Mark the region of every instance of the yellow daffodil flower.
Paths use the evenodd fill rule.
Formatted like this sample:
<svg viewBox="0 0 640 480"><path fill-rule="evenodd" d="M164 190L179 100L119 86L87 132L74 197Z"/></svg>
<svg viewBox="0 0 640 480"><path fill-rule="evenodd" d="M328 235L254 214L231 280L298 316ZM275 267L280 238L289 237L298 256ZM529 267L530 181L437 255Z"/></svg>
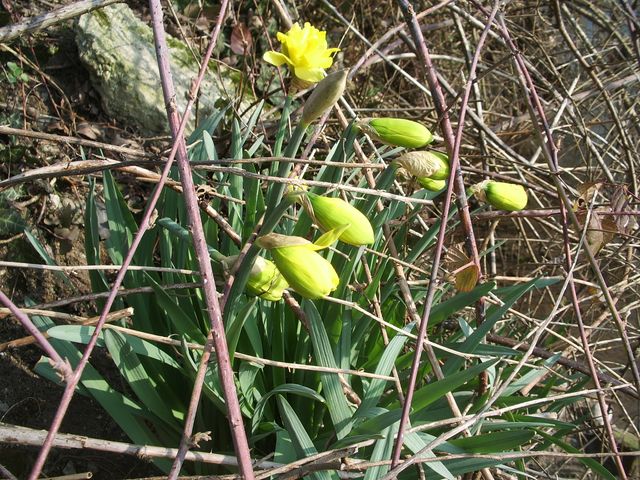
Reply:
<svg viewBox="0 0 640 480"><path fill-rule="evenodd" d="M310 83L317 83L325 77L325 69L331 67L333 60L332 55L340 48L327 48L326 31L321 31L306 22L303 29L296 22L286 34L278 32L277 37L282 45L282 52L269 51L264 54L263 59L274 66L280 66L286 63L297 78Z"/></svg>

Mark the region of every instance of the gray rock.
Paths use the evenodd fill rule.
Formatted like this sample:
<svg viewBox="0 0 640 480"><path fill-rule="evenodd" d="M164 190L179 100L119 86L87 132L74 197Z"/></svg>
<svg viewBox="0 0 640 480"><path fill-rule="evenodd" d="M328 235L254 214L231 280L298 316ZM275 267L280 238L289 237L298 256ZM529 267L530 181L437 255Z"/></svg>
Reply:
<svg viewBox="0 0 640 480"><path fill-rule="evenodd" d="M169 132L151 28L137 18L125 3L108 6L81 16L76 24L76 42L81 60L90 73L93 86L100 93L104 109L110 115L122 122L139 128L143 134L163 134ZM168 35L167 40L171 55L171 66L179 112L183 111L192 82L197 76L199 68L190 51L182 42ZM203 118L213 112L215 102L235 91L230 69L225 69L218 64L211 62L209 70L200 88L200 98L199 115ZM192 122L187 131L194 127Z"/></svg>

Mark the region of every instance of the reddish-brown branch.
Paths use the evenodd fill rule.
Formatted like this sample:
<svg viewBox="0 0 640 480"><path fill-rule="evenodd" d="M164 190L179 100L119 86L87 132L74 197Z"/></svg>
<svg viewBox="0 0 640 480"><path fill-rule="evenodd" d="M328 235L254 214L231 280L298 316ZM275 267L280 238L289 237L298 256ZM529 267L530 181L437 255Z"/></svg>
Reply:
<svg viewBox="0 0 640 480"><path fill-rule="evenodd" d="M157 184L152 193L138 230L133 240L129 250L118 273L94 331L76 368L71 378L67 383L57 410L39 454L28 478L32 480L36 479L43 467L56 435L63 420L89 358L95 346L110 309L117 295L128 268L145 232L149 227L150 221L164 185L166 182L180 143L174 142ZM193 84L184 114L175 135L176 138L181 138L187 123L201 83L208 68L209 59L213 49L211 44L215 45L217 38L212 36L209 47L205 56L197 79Z"/></svg>
<svg viewBox="0 0 640 480"><path fill-rule="evenodd" d="M412 399L417 381L423 342L426 335L427 324L434 297L437 277L444 245L446 228L453 190L456 190L460 218L465 232L467 249L479 272L481 268L465 191L465 187L459 160L459 153L465 114L480 53L488 32L491 21L487 22L487 26L478 43L462 102L458 129L455 135L449 118L447 109L435 69L432 64L430 55L412 6L407 0L398 0L399 4L416 46L416 50L425 70L425 74L439 119L448 153L452 174L449 179L443 207L443 213L435 249L431 273L422 320L420 325L406 397L392 458L392 467L398 466L404 439L404 431L408 422ZM476 313L478 322L482 321L484 310L483 302L476 304ZM496 13L499 2L495 3L493 15Z"/></svg>
<svg viewBox="0 0 640 480"><path fill-rule="evenodd" d="M194 423L212 348L214 348L217 361L220 380L227 409L227 414L241 474L243 478L251 480L254 476L248 444L234 382L234 377L227 346L221 309L218 300L214 277L200 213L184 138L179 127L180 121L175 98L175 91L169 63L169 52L164 29L162 8L159 0L150 0L150 5L157 57L165 103L174 143L178 145L177 154L177 165L183 190L184 199L196 255L203 284L203 290L211 327L200 362L193 389L178 453L167 478L172 479L177 478L186 454L190 446ZM218 18L203 65L206 67L226 13L227 0L223 0Z"/></svg>

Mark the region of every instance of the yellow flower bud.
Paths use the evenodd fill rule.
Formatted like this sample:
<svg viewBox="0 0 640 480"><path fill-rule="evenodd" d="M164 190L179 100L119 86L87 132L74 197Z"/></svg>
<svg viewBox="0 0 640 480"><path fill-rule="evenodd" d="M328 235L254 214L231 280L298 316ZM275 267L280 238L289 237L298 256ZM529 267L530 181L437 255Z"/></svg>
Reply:
<svg viewBox="0 0 640 480"><path fill-rule="evenodd" d="M519 211L525 208L528 201L528 197L526 189L521 185L495 181L491 180L486 180L478 184L472 186L471 190L480 201L487 202L497 209L509 211Z"/></svg>
<svg viewBox="0 0 640 480"><path fill-rule="evenodd" d="M305 103L301 119L302 123L307 125L317 119L334 106L342 95L346 87L346 82L348 74L348 68L334 72L330 74L318 83Z"/></svg>
<svg viewBox="0 0 640 480"><path fill-rule="evenodd" d="M257 257L251 269L248 281L245 289L251 294L270 301L277 301L281 299L284 291L289 285L280 273L274 263L261 257ZM227 257L222 260L223 264L227 270L231 270L237 259L238 255Z"/></svg>
<svg viewBox="0 0 640 480"><path fill-rule="evenodd" d="M270 250L275 264L282 275L293 289L305 298L316 299L326 296L336 289L339 284L339 278L330 262L316 252L325 248L335 241L340 234L342 229L338 229L326 233L313 244L302 237L289 236L272 233L258 238L255 243L260 247Z"/></svg>
<svg viewBox="0 0 640 480"><path fill-rule="evenodd" d="M374 242L375 237L372 226L366 216L351 204L339 198L321 196L309 192L307 195L300 198L303 205L311 217L320 228L326 232L346 225L347 226L338 238L345 243L356 246L371 244Z"/></svg>
<svg viewBox="0 0 640 480"><path fill-rule="evenodd" d="M430 178L422 177L424 178L417 178L418 183L424 188L431 191L439 191L446 188L447 184L445 180L437 180Z"/></svg>
<svg viewBox="0 0 640 480"><path fill-rule="evenodd" d="M373 138L385 143L406 148L419 148L425 146L433 141L433 135L426 127L419 123L411 120L394 118L378 118L367 121L358 123L358 127L364 132Z"/></svg>
<svg viewBox="0 0 640 480"><path fill-rule="evenodd" d="M430 178L436 180L445 180L448 178L450 171L448 156L442 152L434 151L415 151L405 153L393 162L394 166L399 166L403 168L411 174L419 178Z"/></svg>

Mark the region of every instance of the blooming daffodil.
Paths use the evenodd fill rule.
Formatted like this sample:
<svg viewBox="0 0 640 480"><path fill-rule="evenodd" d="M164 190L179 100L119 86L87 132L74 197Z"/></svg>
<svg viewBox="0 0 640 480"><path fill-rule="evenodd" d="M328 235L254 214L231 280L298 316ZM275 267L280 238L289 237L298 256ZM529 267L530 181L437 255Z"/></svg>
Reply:
<svg viewBox="0 0 640 480"><path fill-rule="evenodd" d="M277 37L282 45L282 52L269 51L264 54L263 59L272 65L280 66L286 63L297 78L310 83L317 83L325 77L325 70L332 66L333 60L332 55L340 50L339 48L328 48L326 37L326 31L321 31L306 22L303 29L296 22L287 33L278 32Z"/></svg>

